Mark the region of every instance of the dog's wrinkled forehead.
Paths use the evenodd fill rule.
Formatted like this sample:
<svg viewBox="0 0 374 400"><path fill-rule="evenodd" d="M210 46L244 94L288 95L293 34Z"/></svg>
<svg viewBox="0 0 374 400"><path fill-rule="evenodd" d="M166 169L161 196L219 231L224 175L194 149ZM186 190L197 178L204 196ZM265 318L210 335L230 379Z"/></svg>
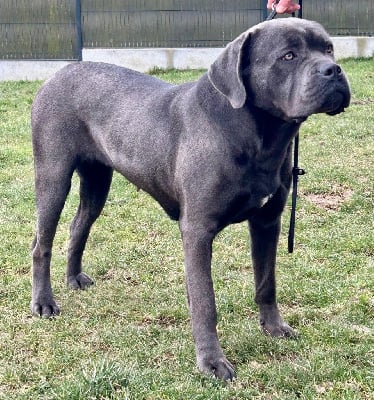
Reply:
<svg viewBox="0 0 374 400"><path fill-rule="evenodd" d="M282 19L273 20L269 21L265 21L254 26L247 30L247 32L255 33L261 31L265 34L285 34L287 31L289 35L290 34L295 33L308 34L309 32L313 32L317 35L328 37L328 35L323 27L318 23L314 21L306 20L295 18L284 18Z"/></svg>
<svg viewBox="0 0 374 400"><path fill-rule="evenodd" d="M329 36L323 27L318 23L313 21L303 20L296 18L285 18L271 21L266 21L257 25L245 32L245 35L249 36L250 35L252 39L252 46L261 46L261 50L262 54L267 54L266 49L276 47L280 49L284 48L285 49L290 46L299 46L306 45L311 49L316 48L316 50L323 47L328 43L331 43Z"/></svg>
<svg viewBox="0 0 374 400"><path fill-rule="evenodd" d="M264 48L271 47L280 47L290 45L296 45L301 43L300 40L308 44L308 47L314 47L318 48L326 44L331 42L330 37L322 26L318 22L302 20L297 18L286 18L275 20L262 22L247 31L256 43L256 37L260 37L261 46Z"/></svg>

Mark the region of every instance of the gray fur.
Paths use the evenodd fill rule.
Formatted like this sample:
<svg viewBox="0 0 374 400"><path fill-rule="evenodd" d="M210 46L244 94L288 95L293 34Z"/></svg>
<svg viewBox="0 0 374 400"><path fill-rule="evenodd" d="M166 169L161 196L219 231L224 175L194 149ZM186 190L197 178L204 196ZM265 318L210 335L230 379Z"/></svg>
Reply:
<svg viewBox="0 0 374 400"><path fill-rule="evenodd" d="M280 315L276 301L274 270L281 215L286 202L291 181L291 145L302 121L313 113L337 114L349 105L350 94L347 80L329 52L330 39L318 23L295 19L283 19L258 24L229 44L207 73L196 82L174 86L146 75L112 65L100 63L77 63L64 68L43 86L35 98L32 110L32 122L37 212L37 231L33 252L33 266L32 313L46 317L59 314L59 309L53 297L50 279L50 263L53 239L60 214L69 191L72 174L75 170L81 178L80 205L71 226L71 238L68 251L67 282L71 288L85 288L94 282L82 271L82 255L91 226L102 210L110 187L113 169L157 200L171 218L179 222L185 257L186 282L198 367L204 372L228 380L235 378L234 368L225 357L219 343L216 328L217 319L211 271L212 242L217 233L231 223L249 221L256 294L263 331L273 336L292 336L293 332ZM297 57L286 61L289 56L291 50Z"/></svg>

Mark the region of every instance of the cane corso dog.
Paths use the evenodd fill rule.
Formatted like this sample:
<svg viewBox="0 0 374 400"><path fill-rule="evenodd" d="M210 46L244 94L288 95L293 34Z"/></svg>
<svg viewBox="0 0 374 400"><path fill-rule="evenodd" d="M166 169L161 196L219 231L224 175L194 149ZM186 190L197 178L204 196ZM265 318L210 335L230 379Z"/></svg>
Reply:
<svg viewBox="0 0 374 400"><path fill-rule="evenodd" d="M71 227L66 276L68 286L75 289L88 287L94 282L82 270L82 256L92 224L101 213L110 188L113 170L118 171L135 185L156 199L169 216L179 223L184 251L187 294L198 367L201 371L229 381L236 376L233 367L225 357L218 339L216 327L217 317L211 270L212 242L218 232L230 224L248 221L251 240L251 251L255 280L255 300L259 307L260 323L264 332L275 337L293 336L293 330L282 319L276 303L275 266L281 214L285 206L291 182L291 151L293 140L302 122L313 113L339 114L350 104L350 89L342 69L334 62L332 41L319 23L292 18L261 23L246 31L228 45L206 73L197 82L173 85L128 69L103 63L80 62L67 66L42 86L33 103L32 122L37 214L37 232L33 247L33 280L31 309L33 314L49 317L60 313L52 293L50 278L50 265L53 241L58 221L71 185L72 174L76 171L80 178L80 203Z"/></svg>

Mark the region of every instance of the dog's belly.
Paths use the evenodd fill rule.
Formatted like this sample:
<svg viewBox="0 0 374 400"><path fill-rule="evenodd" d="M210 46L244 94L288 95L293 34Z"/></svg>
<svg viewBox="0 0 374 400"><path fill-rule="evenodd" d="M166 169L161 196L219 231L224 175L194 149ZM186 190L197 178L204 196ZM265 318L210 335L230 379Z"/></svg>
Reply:
<svg viewBox="0 0 374 400"><path fill-rule="evenodd" d="M173 198L170 194L158 189L157 191L147 190L147 191L160 205L166 213L171 219L176 221L179 220L180 213L180 209L179 202Z"/></svg>

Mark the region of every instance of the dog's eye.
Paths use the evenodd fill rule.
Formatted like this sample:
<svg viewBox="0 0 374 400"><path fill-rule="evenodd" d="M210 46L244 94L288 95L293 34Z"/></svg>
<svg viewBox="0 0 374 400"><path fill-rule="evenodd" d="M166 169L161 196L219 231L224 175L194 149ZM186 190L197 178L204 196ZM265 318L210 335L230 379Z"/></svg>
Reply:
<svg viewBox="0 0 374 400"><path fill-rule="evenodd" d="M333 45L329 44L328 46L327 44L326 53L329 54L333 54Z"/></svg>
<svg viewBox="0 0 374 400"><path fill-rule="evenodd" d="M282 57L282 59L286 61L290 61L294 59L295 58L296 58L295 54L291 51L289 52Z"/></svg>

